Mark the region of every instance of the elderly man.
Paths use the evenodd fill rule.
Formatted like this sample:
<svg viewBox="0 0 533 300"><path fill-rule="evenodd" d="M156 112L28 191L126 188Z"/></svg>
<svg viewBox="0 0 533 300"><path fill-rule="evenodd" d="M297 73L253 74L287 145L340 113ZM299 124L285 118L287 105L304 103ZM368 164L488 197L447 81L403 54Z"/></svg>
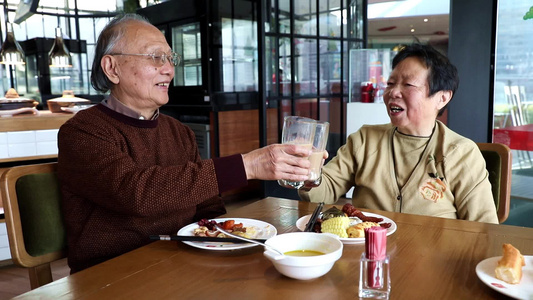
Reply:
<svg viewBox="0 0 533 300"><path fill-rule="evenodd" d="M309 169L309 150L292 145L271 145L246 154L206 160L200 159L193 132L179 121L159 113L158 108L168 102L168 88L179 58L170 48L161 32L138 15L124 15L114 19L103 29L97 42L91 80L95 89L104 92L110 91L109 97L101 103L79 113L61 127L58 138L59 154L58 175L61 183L64 215L69 249L68 260L72 273L79 271L149 243L149 234L172 234L185 225L202 218L211 218L225 213L224 204L218 195L222 192L246 185L248 179L276 180L283 179L297 181L306 179Z"/></svg>

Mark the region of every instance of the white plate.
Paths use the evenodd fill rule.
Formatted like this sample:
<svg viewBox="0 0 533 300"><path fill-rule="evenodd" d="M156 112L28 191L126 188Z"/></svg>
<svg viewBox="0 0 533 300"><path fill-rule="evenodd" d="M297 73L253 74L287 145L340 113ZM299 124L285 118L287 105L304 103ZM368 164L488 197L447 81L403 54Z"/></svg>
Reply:
<svg viewBox="0 0 533 300"><path fill-rule="evenodd" d="M386 235L388 236L392 234L397 230L397 226L395 222L388 218L377 214L365 212L364 213L365 216L383 218L383 221L379 223L391 223L391 227L387 228L387 233ZM305 228L311 216L310 214L302 217L297 220L296 225L299 230L304 231ZM341 241L345 244L359 244L363 243L363 245L365 241L364 237L362 238L340 238ZM350 219L355 219L360 220L357 218L352 218Z"/></svg>
<svg viewBox="0 0 533 300"><path fill-rule="evenodd" d="M481 281L491 288L505 295L518 299L533 299L533 256L525 256L524 254L525 265L522 269L522 278L520 283L515 285L507 283L496 278L495 275L495 270L497 263L501 256L497 257L487 258L476 265L476 274Z"/></svg>
<svg viewBox="0 0 533 300"><path fill-rule="evenodd" d="M257 234L251 238L260 239L267 239L276 235L277 231L275 227L269 223L254 219L240 218L218 218L216 219L211 219L218 223L228 220L234 220L236 224L242 223L244 227L255 227ZM246 243L215 242L200 242L182 241L184 243L197 248L211 250L230 250L239 249L257 246L256 244ZM179 235L194 236L194 230L200 226L195 222L180 229L177 234Z"/></svg>

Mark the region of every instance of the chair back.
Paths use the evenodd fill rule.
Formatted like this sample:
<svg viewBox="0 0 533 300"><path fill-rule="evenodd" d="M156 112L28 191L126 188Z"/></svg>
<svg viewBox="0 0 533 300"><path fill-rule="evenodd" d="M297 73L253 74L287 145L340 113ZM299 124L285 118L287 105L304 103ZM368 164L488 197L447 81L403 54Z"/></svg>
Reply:
<svg viewBox="0 0 533 300"><path fill-rule="evenodd" d="M510 206L511 175L512 171L512 154L510 148L504 144L494 143L477 143L478 146L486 162L486 167L489 173L489 180L492 186L492 190L496 206L499 223L503 223L507 218L509 214Z"/></svg>
<svg viewBox="0 0 533 300"><path fill-rule="evenodd" d="M31 287L33 289L53 281L49 262L66 257L66 235L61 210L61 195L58 180L56 174L57 163L42 164L13 167L4 172L0 178L1 192L5 213L5 218L12 260L17 265L28 268Z"/></svg>

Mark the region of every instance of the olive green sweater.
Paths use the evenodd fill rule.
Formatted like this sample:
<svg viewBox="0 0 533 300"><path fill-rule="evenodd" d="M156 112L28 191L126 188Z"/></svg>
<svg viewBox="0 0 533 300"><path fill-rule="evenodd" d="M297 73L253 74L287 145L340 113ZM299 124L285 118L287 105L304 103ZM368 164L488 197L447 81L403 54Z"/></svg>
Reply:
<svg viewBox="0 0 533 300"><path fill-rule="evenodd" d="M203 217L212 218L226 212L219 194L224 191L247 184L246 176L241 154L219 159L201 160L193 132L189 128L173 118L163 115L154 120L140 120L128 117L99 104L94 107L79 112L60 128L58 139L59 152L58 163L58 174L62 190L64 219L67 231L68 253L68 262L73 273L149 243L149 234L174 234L182 227Z"/></svg>
<svg viewBox="0 0 533 300"><path fill-rule="evenodd" d="M299 191L301 199L319 202L334 203L354 185L353 205L357 207L484 222L498 223L495 206L484 158L474 142L457 134L449 129L442 123L437 121L434 133L427 144L428 138L421 138L404 135L396 132L393 124L365 126L348 137L347 143L338 150L337 154L323 169L322 185L307 192ZM394 144L395 159L393 159L393 138Z"/></svg>

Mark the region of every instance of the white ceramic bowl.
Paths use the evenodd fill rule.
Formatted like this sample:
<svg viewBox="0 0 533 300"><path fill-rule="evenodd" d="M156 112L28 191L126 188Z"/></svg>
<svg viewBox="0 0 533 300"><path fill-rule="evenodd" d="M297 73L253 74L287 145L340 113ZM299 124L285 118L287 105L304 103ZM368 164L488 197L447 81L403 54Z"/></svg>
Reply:
<svg viewBox="0 0 533 300"><path fill-rule="evenodd" d="M325 274L330 271L336 261L342 256L343 244L336 235L331 234L307 232L295 232L277 235L267 240L266 244L271 246L279 250L283 253L298 250L310 250L322 252L325 255L309 256L282 256L268 249L264 253L265 257L272 261L275 268L282 274L289 277L301 280L307 280L317 278Z"/></svg>

